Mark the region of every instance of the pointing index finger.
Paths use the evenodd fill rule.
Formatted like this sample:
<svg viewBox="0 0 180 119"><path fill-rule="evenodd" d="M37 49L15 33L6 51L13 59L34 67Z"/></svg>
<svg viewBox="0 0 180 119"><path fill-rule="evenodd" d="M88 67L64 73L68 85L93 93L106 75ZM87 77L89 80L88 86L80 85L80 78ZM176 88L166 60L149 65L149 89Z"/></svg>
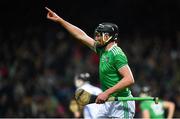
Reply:
<svg viewBox="0 0 180 119"><path fill-rule="evenodd" d="M50 12L54 12L52 10L47 7L45 7L46 10Z"/></svg>

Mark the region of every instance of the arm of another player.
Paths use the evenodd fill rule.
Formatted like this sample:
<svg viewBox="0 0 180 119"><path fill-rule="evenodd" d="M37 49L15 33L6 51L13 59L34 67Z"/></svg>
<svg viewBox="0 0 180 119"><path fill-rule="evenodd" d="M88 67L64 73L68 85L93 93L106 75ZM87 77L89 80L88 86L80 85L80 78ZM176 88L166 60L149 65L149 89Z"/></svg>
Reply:
<svg viewBox="0 0 180 119"><path fill-rule="evenodd" d="M98 96L96 100L96 103L103 103L108 99L109 95L117 91L125 88L128 87L134 83L134 78L132 74L131 70L128 65L126 65L122 67L118 70L120 75L123 77L121 81L120 81L115 85L112 87L108 89L104 92L99 95Z"/></svg>
<svg viewBox="0 0 180 119"><path fill-rule="evenodd" d="M82 42L89 47L93 49L95 41L90 37L83 31L79 28L68 22L63 19L54 12L48 8L46 7L45 7L48 12L47 15L47 19L51 20L59 24L65 28L69 33L73 35L73 37L74 37L80 41Z"/></svg>
<svg viewBox="0 0 180 119"><path fill-rule="evenodd" d="M164 101L163 104L164 108L168 110L168 114L167 117L168 119L172 119L173 117L173 116L175 109L175 104L173 102L169 101Z"/></svg>
<svg viewBox="0 0 180 119"><path fill-rule="evenodd" d="M142 110L142 118L145 119L150 119L150 115L148 110L144 110L143 112Z"/></svg>

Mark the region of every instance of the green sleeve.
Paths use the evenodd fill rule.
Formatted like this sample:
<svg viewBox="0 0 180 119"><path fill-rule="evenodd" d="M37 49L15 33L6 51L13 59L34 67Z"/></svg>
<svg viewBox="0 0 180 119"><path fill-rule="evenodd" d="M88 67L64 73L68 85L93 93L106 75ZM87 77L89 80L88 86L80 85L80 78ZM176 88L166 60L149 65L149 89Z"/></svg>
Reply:
<svg viewBox="0 0 180 119"><path fill-rule="evenodd" d="M126 55L122 54L119 54L115 55L114 59L115 57L115 63L114 64L116 68L117 69L118 69L128 64L128 61Z"/></svg>
<svg viewBox="0 0 180 119"><path fill-rule="evenodd" d="M141 101L140 107L142 111L147 110L149 110L148 102L143 101L142 103Z"/></svg>

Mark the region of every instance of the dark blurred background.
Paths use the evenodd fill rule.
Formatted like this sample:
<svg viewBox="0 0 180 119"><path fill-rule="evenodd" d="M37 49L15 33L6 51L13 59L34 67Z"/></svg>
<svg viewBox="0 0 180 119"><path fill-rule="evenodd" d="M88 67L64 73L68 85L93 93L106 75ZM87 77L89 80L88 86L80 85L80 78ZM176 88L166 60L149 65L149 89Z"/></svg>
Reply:
<svg viewBox="0 0 180 119"><path fill-rule="evenodd" d="M73 95L75 88L73 83L74 75L79 72L83 71L87 71L91 73L92 77L91 83L99 87L98 72L98 58L96 54L78 42L62 27L46 19L46 11L43 7L47 6L56 12L66 20L84 30L89 35L93 37L94 30L97 25L102 22L112 22L118 24L120 31L119 39L119 44L127 55L129 60L129 64L132 69L136 83L132 87L133 96L139 96L140 90L143 85L150 85L153 90L153 94L160 97L161 99L173 101L176 105L176 111L174 117L180 117L180 90L179 86L180 82L180 0L93 0L78 0L74 1L70 0L1 0L0 3L0 117L74 117L69 110L69 102ZM136 106L136 113L135 117L140 118L140 112L139 105L137 101Z"/></svg>

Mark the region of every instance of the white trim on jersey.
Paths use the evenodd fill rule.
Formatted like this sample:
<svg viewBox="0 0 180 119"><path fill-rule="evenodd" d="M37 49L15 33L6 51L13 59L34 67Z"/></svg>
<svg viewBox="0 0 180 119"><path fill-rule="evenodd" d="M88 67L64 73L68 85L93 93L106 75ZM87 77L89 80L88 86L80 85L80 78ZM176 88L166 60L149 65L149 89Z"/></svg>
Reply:
<svg viewBox="0 0 180 119"><path fill-rule="evenodd" d="M112 45L111 48L108 49L109 52L113 47L117 46L117 43L116 43Z"/></svg>

